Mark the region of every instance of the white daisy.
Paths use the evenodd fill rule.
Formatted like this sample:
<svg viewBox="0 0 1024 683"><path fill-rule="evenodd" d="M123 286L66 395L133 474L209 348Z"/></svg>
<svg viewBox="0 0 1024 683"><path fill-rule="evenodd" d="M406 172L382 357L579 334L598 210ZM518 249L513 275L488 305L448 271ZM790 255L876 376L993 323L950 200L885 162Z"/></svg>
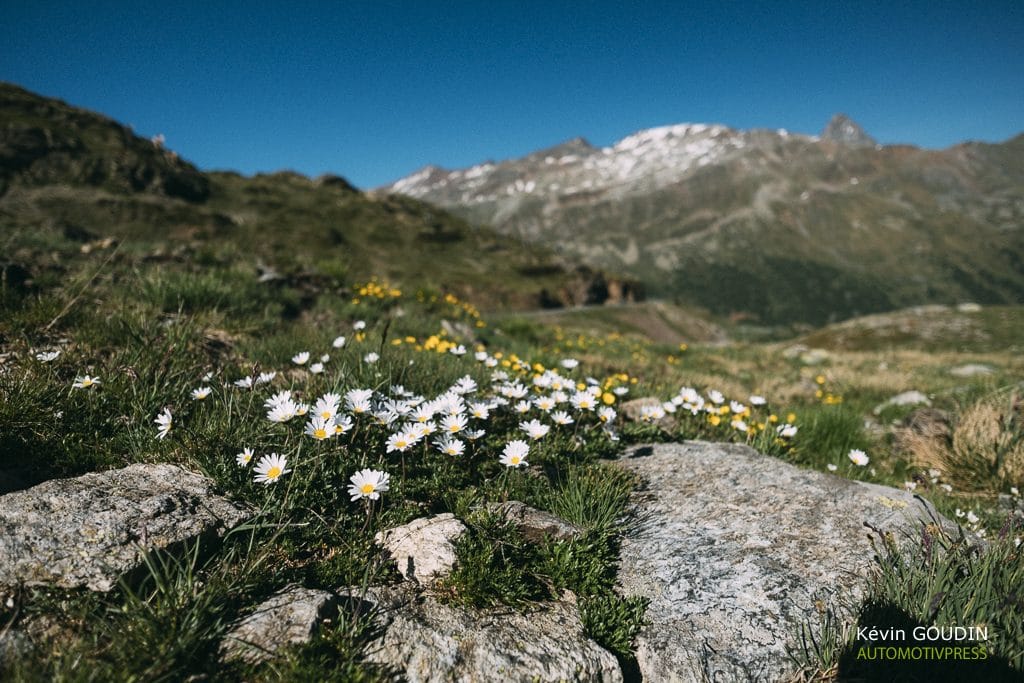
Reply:
<svg viewBox="0 0 1024 683"><path fill-rule="evenodd" d="M362 320L357 320L353 325L353 330L360 331L366 328L366 322Z"/></svg>
<svg viewBox="0 0 1024 683"><path fill-rule="evenodd" d="M255 473L254 482L268 485L275 482L283 475L292 471L286 468L287 462L287 458L276 453L272 453L262 457L257 464L254 471Z"/></svg>
<svg viewBox="0 0 1024 683"><path fill-rule="evenodd" d="M534 419L527 422L520 423L519 428L523 431L532 439L537 440L542 438L550 432L550 426L543 424L538 419Z"/></svg>
<svg viewBox="0 0 1024 683"><path fill-rule="evenodd" d="M828 471L833 472L837 471L838 467L837 465L832 463L828 463L826 466L828 470Z"/></svg>
<svg viewBox="0 0 1024 683"><path fill-rule="evenodd" d="M77 376L73 384L73 388L88 389L100 384L101 382L99 378L87 374L82 376Z"/></svg>
<svg viewBox="0 0 1024 683"><path fill-rule="evenodd" d="M191 395L194 400L204 400L209 396L211 392L211 388L207 386L203 386L192 390Z"/></svg>
<svg viewBox="0 0 1024 683"><path fill-rule="evenodd" d="M364 469L351 476L348 491L352 501L356 501L361 498L373 500L379 499L381 493L389 490L390 475L381 471Z"/></svg>
<svg viewBox="0 0 1024 683"><path fill-rule="evenodd" d="M53 350L55 351L42 352L36 353L35 357L38 361L43 362L51 362L57 358L60 354L60 350Z"/></svg>
<svg viewBox="0 0 1024 683"><path fill-rule="evenodd" d="M310 357L310 352L306 351L298 353L291 358L292 362L298 365L303 365L307 363Z"/></svg>
<svg viewBox="0 0 1024 683"><path fill-rule="evenodd" d="M310 373L315 374L321 374L324 369L324 364L321 362L315 362L309 366Z"/></svg>
<svg viewBox="0 0 1024 683"><path fill-rule="evenodd" d="M869 462L869 458L863 450L857 449L852 449L848 454L849 459L855 464L859 466L866 466Z"/></svg>
<svg viewBox="0 0 1024 683"><path fill-rule="evenodd" d="M560 361L560 365L564 368L570 370L575 368L579 365L579 361L575 359L571 358L567 358Z"/></svg>
<svg viewBox="0 0 1024 683"><path fill-rule="evenodd" d="M168 435L172 427L172 415L169 409L165 408L162 413L158 415L154 421L158 426L158 431L157 438L162 440Z"/></svg>
<svg viewBox="0 0 1024 683"><path fill-rule="evenodd" d="M526 458L530 446L524 440L512 440L504 446L502 454L499 459L500 463L510 467L518 467L522 465L528 465Z"/></svg>
<svg viewBox="0 0 1024 683"><path fill-rule="evenodd" d="M238 465L243 467L249 464L252 459L254 454L252 449L248 447L244 447L242 452L236 454L235 458Z"/></svg>
<svg viewBox="0 0 1024 683"><path fill-rule="evenodd" d="M366 354L363 358L364 362L368 364L373 364L377 362L380 357L378 353L375 352L371 352Z"/></svg>
<svg viewBox="0 0 1024 683"><path fill-rule="evenodd" d="M567 412L559 410L561 411L555 411L551 413L551 418L554 423L560 425L568 425L573 423L574 420Z"/></svg>
<svg viewBox="0 0 1024 683"><path fill-rule="evenodd" d="M312 437L317 440L325 440L336 434L334 427L334 423L332 418L324 418L316 414L307 424L304 433Z"/></svg>
<svg viewBox="0 0 1024 683"><path fill-rule="evenodd" d="M346 336L338 336L333 340L332 344L333 348L339 349L344 347L346 343Z"/></svg>

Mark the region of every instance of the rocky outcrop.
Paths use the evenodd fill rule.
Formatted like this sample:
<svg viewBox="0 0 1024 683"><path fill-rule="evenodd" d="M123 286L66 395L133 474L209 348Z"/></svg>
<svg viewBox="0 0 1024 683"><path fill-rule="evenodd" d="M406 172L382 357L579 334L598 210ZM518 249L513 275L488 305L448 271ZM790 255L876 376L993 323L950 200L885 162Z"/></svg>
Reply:
<svg viewBox="0 0 1024 683"><path fill-rule="evenodd" d="M466 527L449 512L430 517L417 519L407 524L380 532L375 537L375 542L384 548L396 563L398 570L404 578L424 584L450 573L456 561L455 541L467 531Z"/></svg>
<svg viewBox="0 0 1024 683"><path fill-rule="evenodd" d="M210 195L209 181L199 170L163 147L161 140L146 140L135 135L130 129L100 115L74 108L60 101L40 97L14 85L0 83L0 196L12 185L43 185L54 184L87 185L122 191L153 193L193 201L203 201Z"/></svg>
<svg viewBox="0 0 1024 683"><path fill-rule="evenodd" d="M782 680L795 673L786 649L794 646L801 626L817 627L820 611L857 603L865 595L867 577L873 563L872 529L920 539L922 521L942 520L933 509L906 492L801 469L760 454L746 446L691 442L633 447L619 463L645 480L646 488L634 501L638 512L637 527L623 539L619 580L624 595L648 597L647 624L637 638L637 660L645 681L766 680Z"/></svg>
<svg viewBox="0 0 1024 683"><path fill-rule="evenodd" d="M402 589L372 588L363 595L357 590L348 591L354 610L362 610L374 615L383 632L365 650L366 660L395 670L410 683L510 681L579 681L610 682L623 680L621 670L615 657L585 636L578 609L571 601L540 605L523 612L504 607L481 611L441 603L431 597L421 597Z"/></svg>
<svg viewBox="0 0 1024 683"><path fill-rule="evenodd" d="M235 625L227 635L221 645L221 656L225 661L238 660L255 663L271 659L284 647L302 644L309 642L322 622L337 611L337 595L325 591L298 587L290 587L276 593Z"/></svg>
<svg viewBox="0 0 1024 683"><path fill-rule="evenodd" d="M123 575L142 566L145 552L196 540L210 534L220 534L250 516L248 512L213 493L211 480L171 464L137 464L116 470L87 474L77 478L48 481L28 489L0 496L0 584L53 585L69 588L83 586L100 591L110 590Z"/></svg>
<svg viewBox="0 0 1024 683"><path fill-rule="evenodd" d="M862 127L845 114L839 113L833 116L822 131L821 138L825 140L829 140L852 146L874 146L877 142L864 131Z"/></svg>

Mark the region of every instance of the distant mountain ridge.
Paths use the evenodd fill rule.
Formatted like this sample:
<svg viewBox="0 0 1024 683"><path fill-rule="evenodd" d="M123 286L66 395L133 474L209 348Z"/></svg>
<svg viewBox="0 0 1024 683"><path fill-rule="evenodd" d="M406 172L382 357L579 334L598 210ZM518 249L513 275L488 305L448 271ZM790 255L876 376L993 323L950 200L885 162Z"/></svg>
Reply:
<svg viewBox="0 0 1024 683"><path fill-rule="evenodd" d="M1017 303L1024 300L1024 134L1000 144L966 143L937 152L904 145L880 146L850 117L837 114L818 137L767 130L742 131L715 124L681 124L640 131L604 148L596 148L580 138L516 159L448 171L432 165L377 191L412 196L445 208L470 221L525 240L544 244L595 266L623 270L640 278L651 293L706 307L712 311L770 322L802 321L819 324L856 315L927 303Z"/></svg>
<svg viewBox="0 0 1024 683"><path fill-rule="evenodd" d="M40 276L32 268L48 259L44 245L65 240L127 242L147 257L192 262L213 259L221 248L233 253L240 245L250 261L232 266L254 269L258 264L274 274L304 282L325 280L349 282L378 275L397 283L453 292L482 307L533 308L629 300L643 295L636 284L583 266L542 246L514 244L492 231L470 227L465 221L426 203L403 197L376 198L359 191L339 176L329 175L311 179L290 171L246 177L230 172L203 172L164 147L161 140L145 140L114 119L33 93L13 84L0 83L0 235L23 230L38 237L39 253L0 253L0 276L17 273L20 282ZM62 266L54 263L56 277Z"/></svg>

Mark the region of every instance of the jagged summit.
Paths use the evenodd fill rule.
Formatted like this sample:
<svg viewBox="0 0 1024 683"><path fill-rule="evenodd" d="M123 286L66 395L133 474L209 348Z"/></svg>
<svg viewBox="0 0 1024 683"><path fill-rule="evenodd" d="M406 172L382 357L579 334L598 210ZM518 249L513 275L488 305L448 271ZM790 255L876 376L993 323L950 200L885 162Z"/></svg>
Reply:
<svg viewBox="0 0 1024 683"><path fill-rule="evenodd" d="M864 131L862 127L845 114L837 113L830 120L822 131L821 138L849 145L875 146L876 141Z"/></svg>

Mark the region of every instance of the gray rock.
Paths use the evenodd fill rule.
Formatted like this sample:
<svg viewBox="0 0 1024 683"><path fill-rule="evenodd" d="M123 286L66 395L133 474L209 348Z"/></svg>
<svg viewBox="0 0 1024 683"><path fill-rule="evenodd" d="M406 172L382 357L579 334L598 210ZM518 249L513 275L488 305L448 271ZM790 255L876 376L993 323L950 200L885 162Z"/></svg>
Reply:
<svg viewBox="0 0 1024 683"><path fill-rule="evenodd" d="M417 519L407 524L380 532L375 537L375 542L383 547L395 561L399 571L403 577L424 584L449 574L456 561L455 541L467 531L466 527L449 512L430 517Z"/></svg>
<svg viewBox="0 0 1024 683"><path fill-rule="evenodd" d="M874 553L867 526L920 538L919 519L942 519L907 492L797 468L740 445L691 442L634 447L619 464L642 477L648 488L634 500L639 514L636 530L623 539L619 582L624 595L648 597L647 624L637 638L637 659L644 681L785 680L795 673L787 652L803 623L815 628L821 606L839 610L857 603L865 593Z"/></svg>
<svg viewBox="0 0 1024 683"><path fill-rule="evenodd" d="M289 587L272 596L234 626L221 644L221 656L226 661L239 660L255 663L273 658L282 646L303 644L310 641L321 622L330 617L337 611L337 596L326 591L297 587Z"/></svg>
<svg viewBox="0 0 1024 683"><path fill-rule="evenodd" d="M440 603L432 597L418 597L400 589L371 589L357 599L371 610L383 630L382 634L368 645L364 653L366 660L396 670L410 683L468 683L498 681L593 681L615 682L623 680L621 670L615 657L585 636L578 608L571 601L540 605L523 613L506 607L480 611ZM359 591L349 591L350 595L357 596Z"/></svg>
<svg viewBox="0 0 1024 683"><path fill-rule="evenodd" d="M622 403L619 410L626 420L653 424L665 430L671 430L677 425L674 417L664 411L662 399L654 397L644 397L630 400ZM661 410L662 417L652 420L648 417L648 410Z"/></svg>
<svg viewBox="0 0 1024 683"><path fill-rule="evenodd" d="M53 585L69 588L83 586L99 591L109 591L123 575L142 566L144 552L192 541L208 534L220 534L248 517L249 513L212 492L211 480L169 464L136 464L121 469L84 475L76 478L49 481L28 489L0 496L0 584Z"/></svg>
<svg viewBox="0 0 1024 683"><path fill-rule="evenodd" d="M877 415L887 408L893 406L923 405L930 406L932 401L922 392L914 390L901 393L892 397L875 407L873 412Z"/></svg>
<svg viewBox="0 0 1024 683"><path fill-rule="evenodd" d="M579 537L585 532L583 528L568 522L549 512L538 510L518 501L509 501L505 503L490 504L488 509L502 516L516 525L525 538L532 542L538 542L546 538L550 538L554 540L569 540Z"/></svg>
<svg viewBox="0 0 1024 683"><path fill-rule="evenodd" d="M9 666L19 659L27 655L32 650L32 645L28 636L20 630L5 627L0 629L0 667Z"/></svg>
<svg viewBox="0 0 1024 683"><path fill-rule="evenodd" d="M954 376L964 378L994 374L995 370L993 367L983 364L967 364L951 368L949 373Z"/></svg>

